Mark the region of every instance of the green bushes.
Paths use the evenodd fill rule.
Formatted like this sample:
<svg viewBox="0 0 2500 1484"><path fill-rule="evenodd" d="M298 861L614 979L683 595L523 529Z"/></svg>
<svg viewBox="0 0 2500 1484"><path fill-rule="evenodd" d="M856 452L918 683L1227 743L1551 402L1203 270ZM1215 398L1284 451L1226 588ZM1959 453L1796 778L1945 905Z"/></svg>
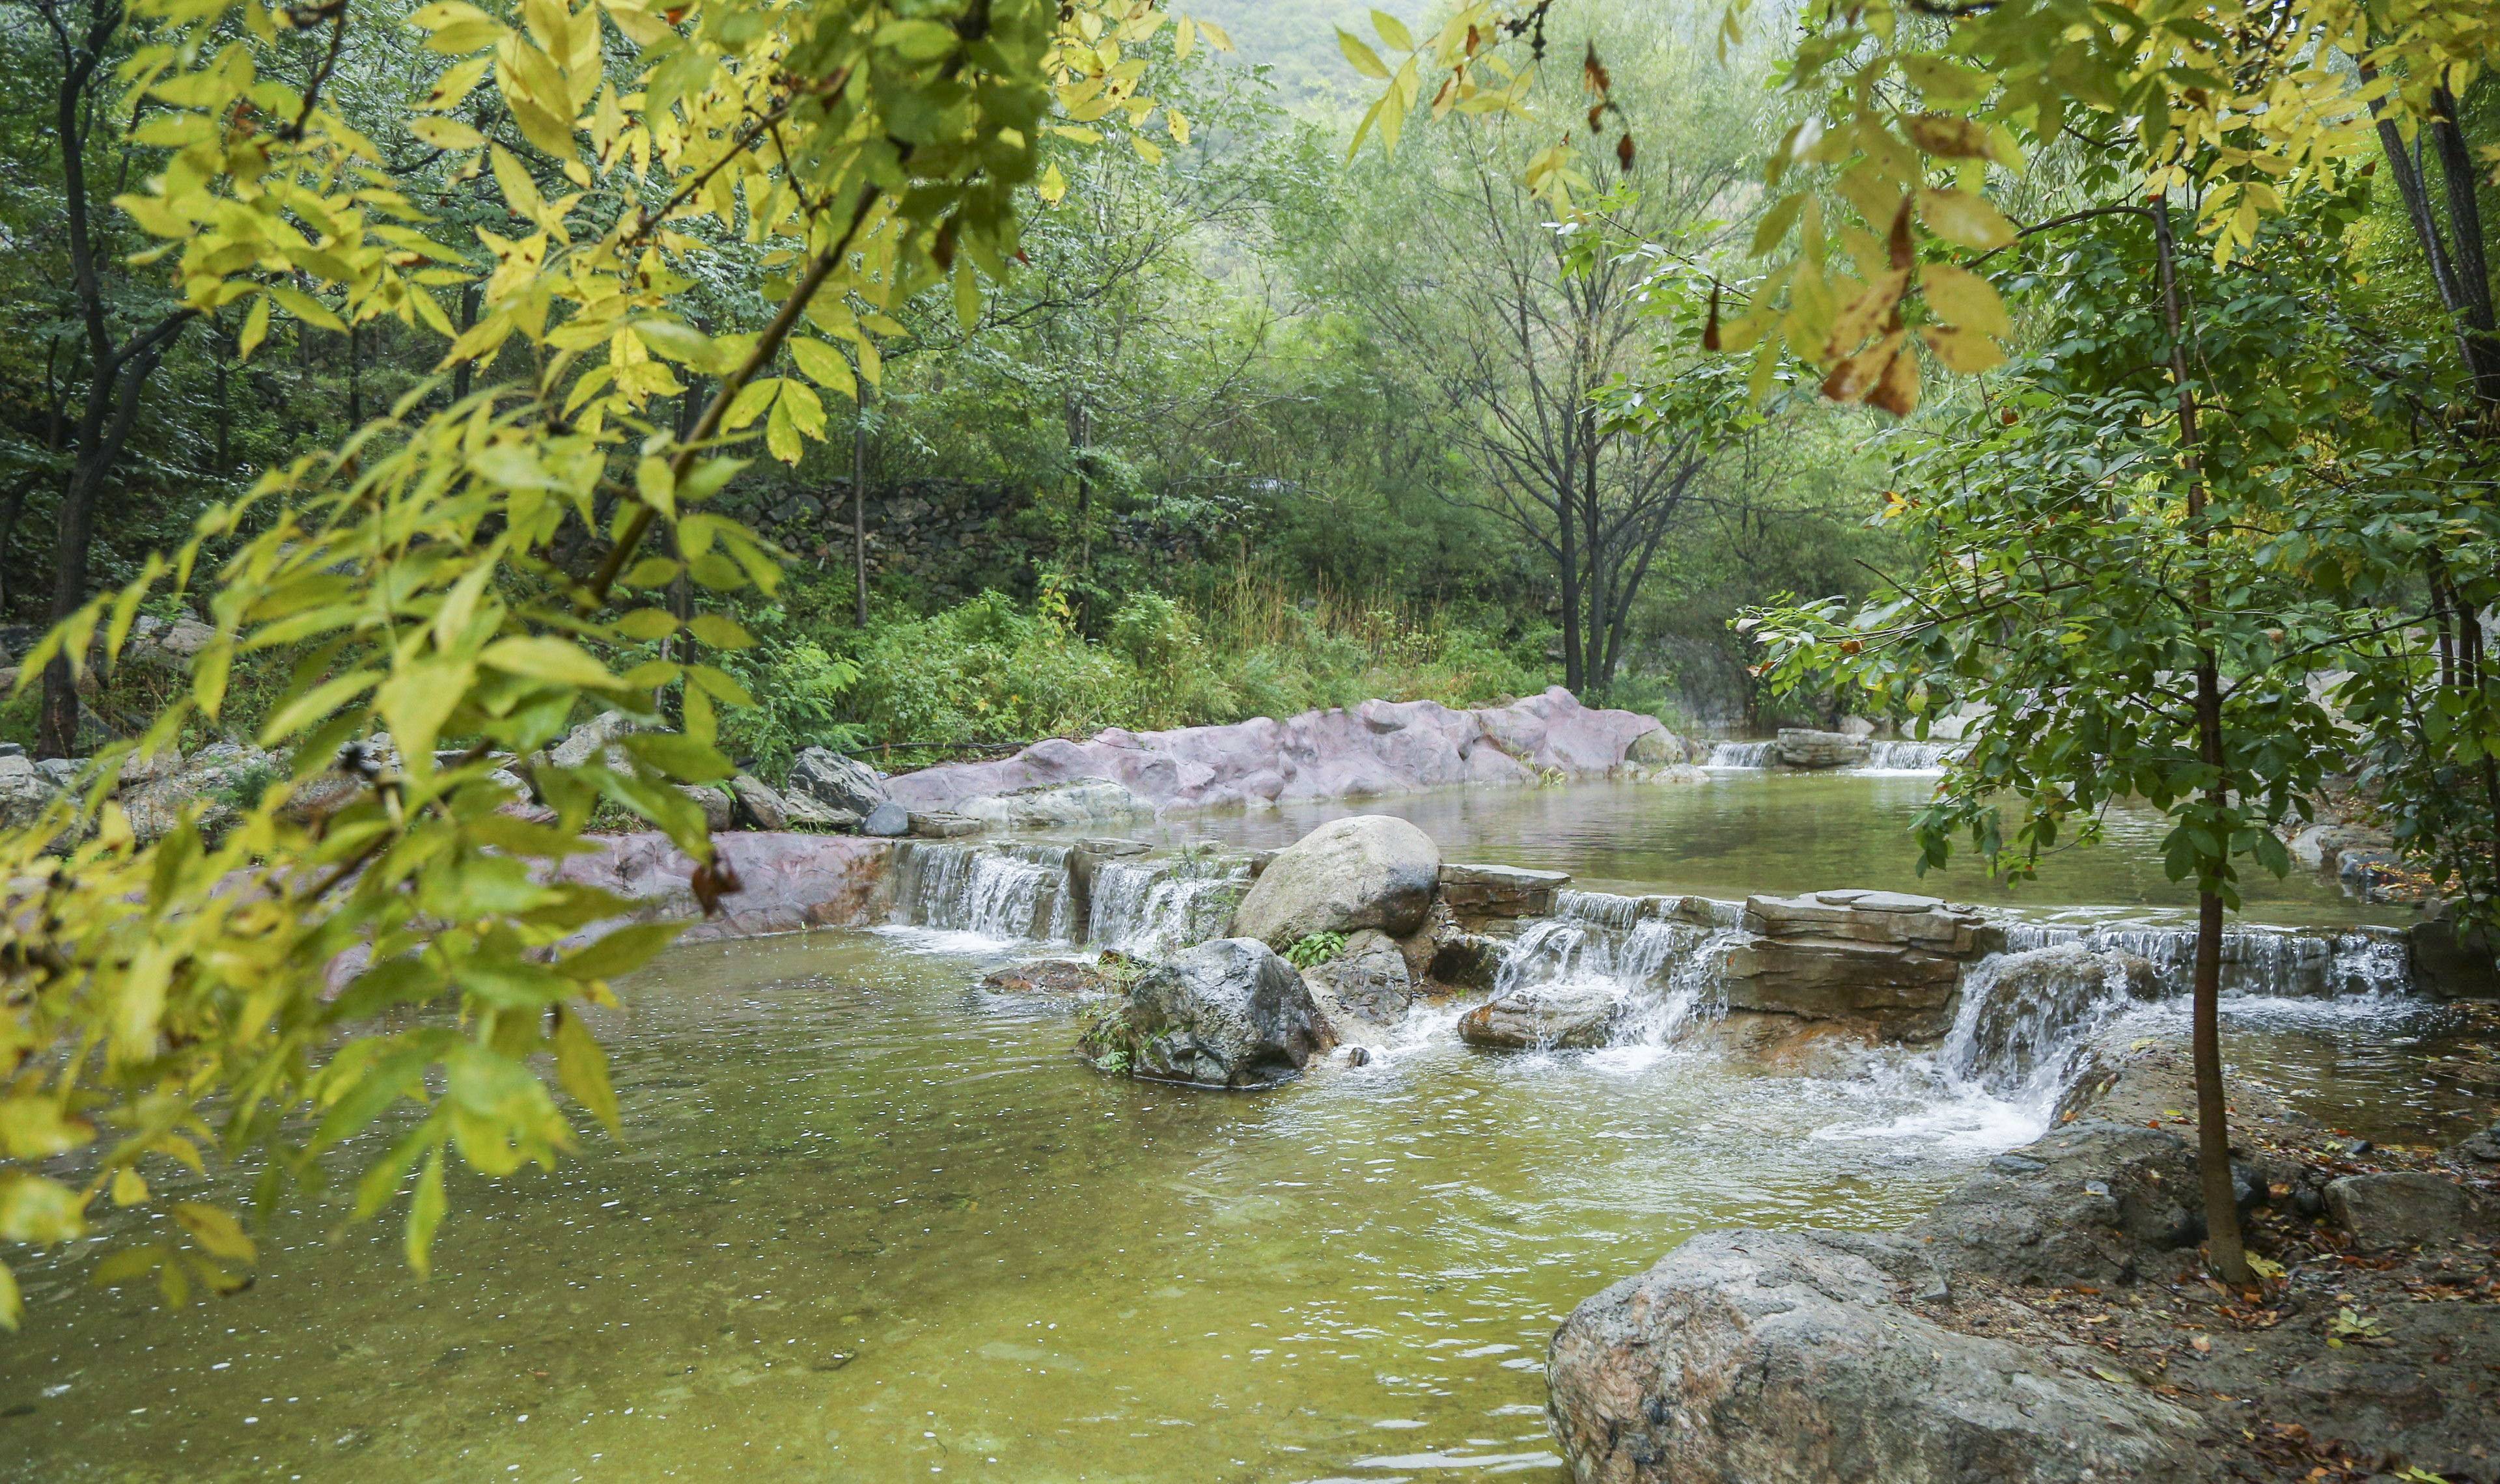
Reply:
<svg viewBox="0 0 2500 1484"><path fill-rule="evenodd" d="M994 591L929 617L875 623L864 634L848 633L857 678L839 691L828 720L848 724L872 743L1005 742L1088 734L1111 726L1149 730L1226 722L1350 704L1373 697L1475 706L1536 689L1542 675L1495 635L1398 612L1288 599L1271 585L1242 583L1223 591L1201 610L1153 592L1133 592L1102 622L1099 642L1081 634L1052 584L1031 608Z"/></svg>

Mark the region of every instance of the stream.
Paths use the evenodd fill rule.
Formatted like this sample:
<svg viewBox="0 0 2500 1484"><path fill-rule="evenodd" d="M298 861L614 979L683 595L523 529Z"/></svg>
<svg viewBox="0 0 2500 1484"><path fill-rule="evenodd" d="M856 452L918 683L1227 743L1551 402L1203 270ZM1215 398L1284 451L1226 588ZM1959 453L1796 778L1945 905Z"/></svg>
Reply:
<svg viewBox="0 0 2500 1484"><path fill-rule="evenodd" d="M2026 947L2090 934L2161 952L2187 898L2160 875L2153 824L2122 815L2105 845L2059 856L2035 885L2002 889L1967 869L1921 880L1900 832L1933 781L1895 774L1805 777L1727 772L1704 783L1456 794L1163 823L1134 833L1161 844L1279 845L1336 813L1401 812L1438 840L1445 858L1575 870L1581 889L1514 942L1504 975L1603 981L1639 1004L1612 1044L1593 1051L1483 1054L1456 1040L1457 1005L1419 1007L1382 1057L1259 1095L1223 1095L1103 1078L1075 1062L1067 1006L978 987L981 973L1051 938L1161 950L1221 929L1230 867L1159 857L1106 864L1081 924L1065 883L1066 842L917 851L892 927L684 946L619 989L624 1007L601 1016L626 1121L621 1143L593 1132L559 1172L490 1182L456 1172L430 1282L401 1262L397 1217L334 1235L345 1196L301 1202L268 1227L253 1288L173 1311L139 1290L85 1293L82 1251L26 1261L27 1329L0 1343L0 1477L53 1480L1176 1480L1292 1484L1565 1477L1543 1422L1543 1346L1569 1306L1708 1226L1891 1226L1920 1214L1976 1163L2045 1129L2054 1064L2085 1030L2129 1016L2153 1031L2183 1023L2177 1003L2075 1006L2028 1028L2020 1065L1979 1054L1969 1022L1925 1054L1870 1056L1850 1075L1787 1075L1707 1048L1709 926L1643 919L1622 894L1899 887L2020 909ZM2251 885L2249 922L2330 932L2245 934L2234 959L2226 1045L2235 1065L2343 1125L2369 1113L2415 1128L2461 1119L2491 1095L2434 1073L2445 1015L2412 998L2369 925L2401 919L2299 875Z"/></svg>

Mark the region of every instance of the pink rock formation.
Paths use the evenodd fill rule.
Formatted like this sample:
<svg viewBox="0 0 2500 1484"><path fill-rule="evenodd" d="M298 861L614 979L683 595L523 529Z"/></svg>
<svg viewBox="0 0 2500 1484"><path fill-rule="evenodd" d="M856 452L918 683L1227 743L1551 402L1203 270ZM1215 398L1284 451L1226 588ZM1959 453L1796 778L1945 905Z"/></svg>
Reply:
<svg viewBox="0 0 2500 1484"><path fill-rule="evenodd" d="M699 921L685 934L686 940L747 937L825 926L858 926L884 920L886 879L893 848L892 841L794 833L722 833L713 837L723 861L737 872L741 889L724 898L722 915ZM562 878L596 885L644 904L637 916L644 920L701 917L691 885L694 863L657 832L590 839L597 849L566 860Z"/></svg>
<svg viewBox="0 0 2500 1484"><path fill-rule="evenodd" d="M1576 779L1605 776L1624 767L1636 739L1664 729L1652 715L1584 707L1569 691L1557 687L1503 707L1458 710L1431 702L1365 702L1356 708L1306 712L1280 722L1266 717L1235 724L1141 733L1112 728L1083 742L1046 739L1003 760L943 765L891 778L888 794L910 809L960 811L969 801L1020 789L1101 777L1119 782L1158 809L1257 805L1285 800L1358 798L1457 784L1527 784L1550 769Z"/></svg>

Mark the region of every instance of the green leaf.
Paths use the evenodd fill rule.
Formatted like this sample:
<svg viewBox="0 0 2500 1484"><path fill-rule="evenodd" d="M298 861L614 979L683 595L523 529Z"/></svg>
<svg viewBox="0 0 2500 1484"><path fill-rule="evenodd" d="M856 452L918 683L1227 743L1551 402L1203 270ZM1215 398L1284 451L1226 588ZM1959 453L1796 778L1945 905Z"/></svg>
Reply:
<svg viewBox="0 0 2500 1484"><path fill-rule="evenodd" d="M506 638L487 647L478 658L483 665L528 679L596 690L616 689L617 679L581 648L568 641L545 636Z"/></svg>
<svg viewBox="0 0 2500 1484"><path fill-rule="evenodd" d="M696 640L714 649L734 651L751 647L754 642L749 632L734 620L722 614L707 611L697 613L688 624Z"/></svg>
<svg viewBox="0 0 2500 1484"><path fill-rule="evenodd" d="M893 50L905 58L915 61L929 61L949 55L958 46L959 38L951 28L934 21L922 19L901 19L888 22L878 28L873 39L873 46Z"/></svg>
<svg viewBox="0 0 2500 1484"><path fill-rule="evenodd" d="M621 1135L621 1124L605 1053L580 1017L569 1007L560 1008L553 1039L559 1084L614 1136Z"/></svg>
<svg viewBox="0 0 2500 1484"><path fill-rule="evenodd" d="M408 1211L404 1237L404 1252L410 1265L421 1277L430 1275L430 1259L432 1242L446 1208L444 1186L443 1152L439 1146L430 1151Z"/></svg>
<svg viewBox="0 0 2500 1484"><path fill-rule="evenodd" d="M603 980L616 977L641 968L685 931L685 922L657 922L627 925L610 930L598 939L559 960L552 966L557 973L577 981Z"/></svg>
<svg viewBox="0 0 2500 1484"><path fill-rule="evenodd" d="M1396 51L1410 51L1414 49L1414 43L1408 30L1398 17L1382 10L1374 9L1369 13L1374 27L1384 44Z"/></svg>

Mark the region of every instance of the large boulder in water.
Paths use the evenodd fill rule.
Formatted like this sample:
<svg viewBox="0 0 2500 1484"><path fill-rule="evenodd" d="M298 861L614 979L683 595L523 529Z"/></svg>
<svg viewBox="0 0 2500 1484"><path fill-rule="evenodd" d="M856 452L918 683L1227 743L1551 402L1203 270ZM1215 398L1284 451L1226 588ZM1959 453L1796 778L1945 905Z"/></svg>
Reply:
<svg viewBox="0 0 2500 1484"><path fill-rule="evenodd" d="M1919 1242L1898 1236L1739 1231L1697 1235L1651 1270L1579 1303L1549 1348L1549 1415L1576 1479L1613 1484L1822 1484L1834 1479L1933 1484L2018 1480L2060 1484L2125 1479L2150 1484L2205 1477L2190 1442L2199 1419L2130 1386L2101 1382L2003 1339L1963 1334L1925 1319L1901 1303L1944 1282Z"/></svg>
<svg viewBox="0 0 2500 1484"><path fill-rule="evenodd" d="M826 748L813 746L803 749L794 759L785 780L784 792L805 795L833 809L867 818L889 799L884 779L873 768Z"/></svg>
<svg viewBox="0 0 2500 1484"><path fill-rule="evenodd" d="M1829 732L1801 729L1782 729L1777 735L1775 750L1780 762L1793 768L1820 770L1859 765L1865 763L1871 751L1867 738L1841 732Z"/></svg>
<svg viewBox="0 0 2500 1484"><path fill-rule="evenodd" d="M1297 969L1263 943L1244 937L1209 940L1145 972L1131 988L1125 1004L1088 1028L1079 1049L1095 1066L1147 1079L1224 1088L1259 1088L1290 1079L1332 1043L1331 1029Z"/></svg>
<svg viewBox="0 0 2500 1484"><path fill-rule="evenodd" d="M1440 874L1440 854L1431 840L1410 822L1387 815L1358 815L1324 824L1276 855L1242 900L1232 929L1237 937L1256 939L1281 950L1318 932L1347 934L1368 927L1401 939L1415 932L1427 919Z"/></svg>
<svg viewBox="0 0 2500 1484"><path fill-rule="evenodd" d="M1890 1039L1922 1039L1945 1033L1964 962L1998 944L1999 937L1973 911L1925 897L1883 891L1838 890L1793 898L1749 897L1742 921L1749 936L1729 950L1725 969L1728 1006L1814 1018L1862 1021Z"/></svg>

